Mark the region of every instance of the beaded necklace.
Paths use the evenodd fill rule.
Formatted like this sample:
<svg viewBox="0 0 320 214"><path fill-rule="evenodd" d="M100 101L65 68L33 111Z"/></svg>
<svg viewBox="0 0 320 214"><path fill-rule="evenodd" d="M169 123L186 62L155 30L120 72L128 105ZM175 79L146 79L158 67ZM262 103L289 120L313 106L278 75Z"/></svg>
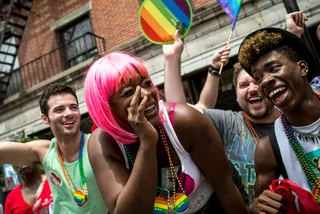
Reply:
<svg viewBox="0 0 320 214"><path fill-rule="evenodd" d="M283 128L290 145L295 153L298 160L307 178L309 185L313 187L312 192L314 199L318 202L316 203L320 204L320 179L315 170L320 170L320 168L311 160L306 156L304 151L300 143L293 133L293 129L292 128L288 123L283 113L282 113L280 117L280 120ZM320 100L320 96L318 93L317 95Z"/></svg>
<svg viewBox="0 0 320 214"><path fill-rule="evenodd" d="M171 198L170 197L170 191L167 189L161 187L157 187L157 191L164 192L168 193L167 194L167 200L161 197L156 197L153 212L151 213L155 214L168 213L169 208L176 213L182 213L188 209L190 203L188 198L185 193L184 189L177 175L177 173L172 162L170 151L165 132L164 128L162 124L163 123L159 123L159 127L161 138L165 148L168 157L170 169L171 177L177 180L177 181L182 192L183 193L176 193L176 186L175 181L172 182L173 186L173 194ZM125 150L129 160L130 160L131 164L134 165L134 158L130 150L127 145L124 145Z"/></svg>
<svg viewBox="0 0 320 214"><path fill-rule="evenodd" d="M83 192L82 190L75 190L70 177L64 164L64 162L59 145L57 143L57 150L59 162L63 173L66 180L69 188L72 192L73 194L74 200L78 206L85 206L88 202L88 192L85 174L84 175L83 162L83 156L84 138L84 134L85 133L81 132L81 137L79 154L78 158L79 166L80 177L83 188Z"/></svg>
<svg viewBox="0 0 320 214"><path fill-rule="evenodd" d="M243 113L244 120L246 124L253 139L256 144L257 144L260 139L260 138L255 130L252 125L248 118L246 113Z"/></svg>

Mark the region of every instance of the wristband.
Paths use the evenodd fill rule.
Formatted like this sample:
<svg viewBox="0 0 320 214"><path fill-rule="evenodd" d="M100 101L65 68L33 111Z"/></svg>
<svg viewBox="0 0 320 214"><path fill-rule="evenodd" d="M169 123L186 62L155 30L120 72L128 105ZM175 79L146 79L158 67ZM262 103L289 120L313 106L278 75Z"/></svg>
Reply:
<svg viewBox="0 0 320 214"><path fill-rule="evenodd" d="M219 77L220 76L219 71L220 70L218 70L214 67L211 65L209 65L208 70L208 72L212 75L216 77Z"/></svg>

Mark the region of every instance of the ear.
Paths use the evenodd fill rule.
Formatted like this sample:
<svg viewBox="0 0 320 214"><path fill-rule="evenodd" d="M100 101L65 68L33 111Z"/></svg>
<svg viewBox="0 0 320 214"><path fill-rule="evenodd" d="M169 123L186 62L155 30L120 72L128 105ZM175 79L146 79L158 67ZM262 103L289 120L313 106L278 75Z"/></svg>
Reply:
<svg viewBox="0 0 320 214"><path fill-rule="evenodd" d="M49 119L46 115L42 114L41 113L41 118L46 125L49 125Z"/></svg>
<svg viewBox="0 0 320 214"><path fill-rule="evenodd" d="M308 72L308 64L303 60L301 60L297 63L300 69L301 70L299 70L302 76L305 77L307 76Z"/></svg>

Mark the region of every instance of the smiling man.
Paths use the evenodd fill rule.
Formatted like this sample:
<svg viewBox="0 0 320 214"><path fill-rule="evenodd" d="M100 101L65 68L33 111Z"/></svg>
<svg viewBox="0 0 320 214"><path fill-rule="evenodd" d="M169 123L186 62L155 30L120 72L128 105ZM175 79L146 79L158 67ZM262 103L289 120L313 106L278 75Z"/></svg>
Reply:
<svg viewBox="0 0 320 214"><path fill-rule="evenodd" d="M318 204L320 202L319 193L320 195L319 183L320 175L319 171L320 145L320 104L319 95L315 94L309 84L307 77L308 72L313 71L314 67L313 57L310 52L300 39L300 38L289 32L281 29L273 28L265 28L252 33L244 39L240 47L239 52L238 59L244 69L257 81L261 93L284 113L276 120L274 127L274 133L263 139L258 142L255 155L255 165L257 176L255 186L255 193L257 197L254 202L250 207L251 212L256 213L286 213L288 206L281 195L272 192L267 189L273 179L278 179L280 175L291 180L307 191L311 192Z"/></svg>
<svg viewBox="0 0 320 214"><path fill-rule="evenodd" d="M0 162L12 164L16 166L22 166L37 163L43 164L45 172L51 188L53 201L53 212L56 213L108 213L99 190L88 158L94 155L88 147L88 141L91 135L86 135L80 131L80 120L81 116L79 109L78 100L74 89L66 84L55 83L47 87L43 93L39 101L42 119L50 128L55 137L51 141L45 140L32 141L27 143L0 142Z"/></svg>

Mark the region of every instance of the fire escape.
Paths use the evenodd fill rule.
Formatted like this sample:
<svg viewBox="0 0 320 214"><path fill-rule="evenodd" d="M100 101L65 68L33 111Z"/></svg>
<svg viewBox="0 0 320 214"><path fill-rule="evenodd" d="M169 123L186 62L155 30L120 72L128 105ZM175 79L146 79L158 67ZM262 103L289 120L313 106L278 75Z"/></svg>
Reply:
<svg viewBox="0 0 320 214"><path fill-rule="evenodd" d="M0 0L0 35L0 98L0 105L10 92L10 85L13 75L20 75L20 73L14 73L15 65L17 58L20 45L30 12L32 4L32 0Z"/></svg>

